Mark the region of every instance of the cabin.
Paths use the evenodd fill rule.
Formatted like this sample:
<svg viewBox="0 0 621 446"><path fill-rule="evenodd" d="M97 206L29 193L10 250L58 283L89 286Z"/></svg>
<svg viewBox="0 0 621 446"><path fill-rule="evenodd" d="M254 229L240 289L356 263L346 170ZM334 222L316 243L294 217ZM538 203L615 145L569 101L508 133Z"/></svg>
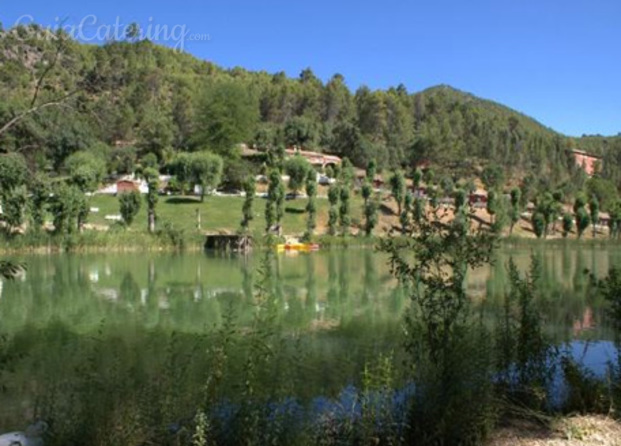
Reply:
<svg viewBox="0 0 621 446"><path fill-rule="evenodd" d="M488 196L487 192L481 189L477 189L469 195L469 205L474 208L484 208L487 206Z"/></svg>
<svg viewBox="0 0 621 446"><path fill-rule="evenodd" d="M292 147L285 150L287 156L294 156L299 155L307 159L313 167L318 167L322 169L329 167L333 168L341 164L342 161L340 157L317 152L308 151L302 150L296 147Z"/></svg>
<svg viewBox="0 0 621 446"><path fill-rule="evenodd" d="M125 179L117 181L116 186L116 193L119 194L134 192L138 192L140 191L139 184L134 181Z"/></svg>
<svg viewBox="0 0 621 446"><path fill-rule="evenodd" d="M571 153L577 166L581 167L587 175L592 176L600 170L602 166L602 157L592 154L586 152L581 150L572 150Z"/></svg>
<svg viewBox="0 0 621 446"><path fill-rule="evenodd" d="M599 218L598 225L603 226L609 226L610 224L611 218L609 213L605 212L600 212L599 214Z"/></svg>
<svg viewBox="0 0 621 446"><path fill-rule="evenodd" d="M427 198L428 194L427 193L427 188L425 187L419 187L417 188L413 187L413 197L416 198L423 199Z"/></svg>

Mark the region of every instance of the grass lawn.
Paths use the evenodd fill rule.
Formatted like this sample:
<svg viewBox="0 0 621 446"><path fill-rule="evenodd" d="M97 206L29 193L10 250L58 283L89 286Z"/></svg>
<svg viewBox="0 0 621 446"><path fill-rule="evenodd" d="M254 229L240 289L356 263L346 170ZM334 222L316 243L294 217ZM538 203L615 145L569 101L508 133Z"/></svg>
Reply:
<svg viewBox="0 0 621 446"><path fill-rule="evenodd" d="M203 204L197 197L161 196L156 209L159 224L170 222L176 228L191 232L196 231L196 211L199 210L201 215L201 230L206 232L221 231L235 232L239 227L242 216L243 197L206 197ZM305 208L308 201L304 198L285 201L285 214L283 224L283 234L301 234L305 231L306 223L306 215ZM90 207L99 208L99 212L89 214L88 223L108 226L114 223L105 219L105 215L119 215L119 202L117 197L102 195L91 196ZM260 232L265 229L264 214L266 199L256 197L254 201L254 219L251 223L251 230ZM329 205L328 200L324 198L316 198L318 212L317 219L317 232L323 234L327 220ZM146 229L147 222L146 209L146 203L144 201L131 229L138 230ZM354 221L362 219L362 200L358 197L353 197L352 202L351 216Z"/></svg>

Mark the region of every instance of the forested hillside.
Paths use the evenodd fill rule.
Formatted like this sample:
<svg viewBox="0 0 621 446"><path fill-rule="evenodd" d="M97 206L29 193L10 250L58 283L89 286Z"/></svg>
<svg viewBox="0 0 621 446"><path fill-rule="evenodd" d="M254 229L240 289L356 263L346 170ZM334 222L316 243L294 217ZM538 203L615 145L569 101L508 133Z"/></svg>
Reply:
<svg viewBox="0 0 621 446"><path fill-rule="evenodd" d="M590 137L581 139L568 138L511 109L446 86L435 87L418 93L411 93L402 85L386 90L372 90L363 86L351 92L343 76L336 74L325 84L307 68L296 78L289 78L283 73L250 72L241 68L225 70L212 63L145 41L112 42L102 46L84 45L62 36L51 36L36 26L3 31L0 40L0 89L3 99L0 105L0 147L3 152L21 152L33 168L59 171L70 154L85 149L106 157L109 171L129 171L140 156L153 152L163 166L178 151L211 150L230 160L236 158L235 147L242 142L262 148L284 145L296 145L346 156L361 168L375 158L382 169L403 166L408 172L419 161L428 161L440 170L447 169L465 176L474 175L488 163L504 166L510 177L521 178L528 174L545 179L549 186L571 183L576 171L566 149L583 148L604 155L604 174L618 183L621 179L621 138Z"/></svg>

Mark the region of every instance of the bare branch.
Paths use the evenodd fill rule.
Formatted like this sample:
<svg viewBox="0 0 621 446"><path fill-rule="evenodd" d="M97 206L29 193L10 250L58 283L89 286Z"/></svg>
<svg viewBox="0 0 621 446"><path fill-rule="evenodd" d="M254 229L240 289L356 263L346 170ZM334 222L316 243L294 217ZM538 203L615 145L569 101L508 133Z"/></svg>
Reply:
<svg viewBox="0 0 621 446"><path fill-rule="evenodd" d="M48 102L42 104L37 106L32 107L16 116L9 121L0 128L0 135L4 134L7 131L15 125L20 121L26 117L32 114L36 113L45 108L62 105L67 99L76 94L80 90L75 90L55 100Z"/></svg>

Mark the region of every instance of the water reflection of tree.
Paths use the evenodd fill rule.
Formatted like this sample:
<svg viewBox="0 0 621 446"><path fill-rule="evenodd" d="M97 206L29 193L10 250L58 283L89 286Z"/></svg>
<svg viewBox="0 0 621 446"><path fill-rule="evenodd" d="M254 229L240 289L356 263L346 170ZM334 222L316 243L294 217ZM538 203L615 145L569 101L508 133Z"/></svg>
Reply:
<svg viewBox="0 0 621 446"><path fill-rule="evenodd" d="M327 294L328 310L330 317L334 317L338 316L338 302L339 298L338 287L338 278L336 254L334 251L330 251L328 255L328 290Z"/></svg>
<svg viewBox="0 0 621 446"><path fill-rule="evenodd" d="M345 320L351 319L353 306L349 299L350 295L350 284L348 266L347 254L346 250L341 250L339 253L339 293L338 291L339 299L339 306L341 317Z"/></svg>
<svg viewBox="0 0 621 446"><path fill-rule="evenodd" d="M306 292L305 313L310 320L314 320L321 323L323 316L323 311L317 300L317 289L315 267L315 255L305 255L306 272L307 276L306 281Z"/></svg>

